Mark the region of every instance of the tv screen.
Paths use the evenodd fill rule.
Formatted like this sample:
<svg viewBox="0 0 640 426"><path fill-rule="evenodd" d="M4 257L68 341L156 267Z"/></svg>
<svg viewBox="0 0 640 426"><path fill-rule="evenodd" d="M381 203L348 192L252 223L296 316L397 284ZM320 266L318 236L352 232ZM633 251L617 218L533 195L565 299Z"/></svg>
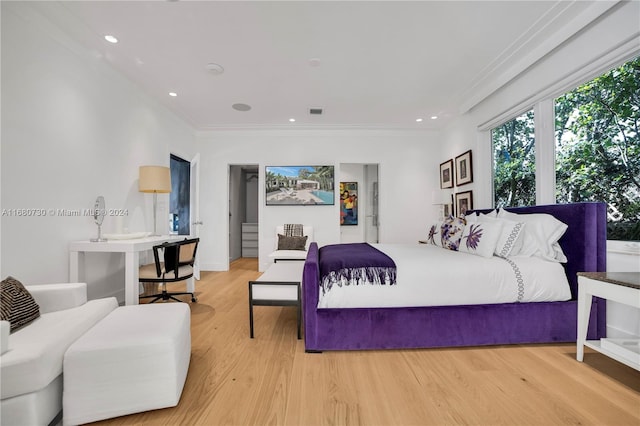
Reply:
<svg viewBox="0 0 640 426"><path fill-rule="evenodd" d="M334 180L334 166L266 166L265 175L265 198L267 206L274 205L334 205L335 201Z"/></svg>

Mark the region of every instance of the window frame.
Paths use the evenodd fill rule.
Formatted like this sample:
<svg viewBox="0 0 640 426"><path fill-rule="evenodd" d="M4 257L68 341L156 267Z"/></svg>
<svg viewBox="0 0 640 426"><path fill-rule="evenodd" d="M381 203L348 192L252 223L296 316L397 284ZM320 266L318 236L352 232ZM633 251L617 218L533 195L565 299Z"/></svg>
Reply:
<svg viewBox="0 0 640 426"><path fill-rule="evenodd" d="M535 152L536 205L556 204L556 174L555 165L556 155L555 132L555 99L609 71L624 64L640 55L640 48L631 52L626 51L622 54L601 58L593 62L590 67L577 71L570 76L560 80L539 93L505 111L499 115L481 124L477 128L478 139L481 146L485 147L484 157L488 160L489 177L488 182L491 188L488 192L491 207L495 208L495 188L494 175L492 130L532 109L534 110Z"/></svg>

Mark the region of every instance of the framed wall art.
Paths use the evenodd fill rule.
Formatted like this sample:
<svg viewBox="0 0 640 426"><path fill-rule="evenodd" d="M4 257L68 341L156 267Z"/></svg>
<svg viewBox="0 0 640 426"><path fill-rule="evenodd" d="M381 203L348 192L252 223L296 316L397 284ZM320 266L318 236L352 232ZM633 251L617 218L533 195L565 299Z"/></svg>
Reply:
<svg viewBox="0 0 640 426"><path fill-rule="evenodd" d="M452 193L450 196L450 200L444 203L442 213L443 211L443 219L445 219L451 216L455 216L454 205L454 196Z"/></svg>
<svg viewBox="0 0 640 426"><path fill-rule="evenodd" d="M453 160L450 159L440 164L440 189L453 188Z"/></svg>
<svg viewBox="0 0 640 426"><path fill-rule="evenodd" d="M464 185L473 182L472 157L471 150L466 152L455 158L456 180L456 186Z"/></svg>
<svg viewBox="0 0 640 426"><path fill-rule="evenodd" d="M334 166L265 166L265 198L267 206L276 205L335 205L334 182Z"/></svg>
<svg viewBox="0 0 640 426"><path fill-rule="evenodd" d="M468 210L473 209L473 200L472 191L467 191L463 192L455 193L455 202L456 216L464 216Z"/></svg>
<svg viewBox="0 0 640 426"><path fill-rule="evenodd" d="M358 186L357 182L340 182L340 226L358 225Z"/></svg>

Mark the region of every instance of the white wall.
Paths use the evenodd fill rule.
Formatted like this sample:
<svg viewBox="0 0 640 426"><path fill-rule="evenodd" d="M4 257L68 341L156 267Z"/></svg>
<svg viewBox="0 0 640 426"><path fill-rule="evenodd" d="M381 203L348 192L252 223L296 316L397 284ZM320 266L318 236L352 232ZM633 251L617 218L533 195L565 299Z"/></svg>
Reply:
<svg viewBox="0 0 640 426"><path fill-rule="evenodd" d="M18 217L7 214L2 216L1 277L11 275L28 284L69 281L68 242L96 237L97 228L90 216L65 217L54 211L60 209L77 210L92 208L97 195L104 195L107 208L128 209L123 225L131 231L152 231L152 195L138 192L137 183L139 165L169 165L170 152L189 159L195 154L195 134L188 125L153 101L99 58L69 41L57 28L42 24L42 17L34 15L27 4L2 2L2 106L1 207L6 212L15 209L46 209L45 217ZM90 299L113 294L122 297L124 262L121 255L97 254L87 254L89 293ZM168 195L159 196L158 230L168 231L167 209ZM116 217L105 217L103 232L116 232Z"/></svg>
<svg viewBox="0 0 640 426"><path fill-rule="evenodd" d="M259 259L261 271L268 265L267 255L275 248L275 226L285 223L300 223L313 225L315 239L320 245L340 242L339 205L327 206L264 206L264 180L265 166L292 165L335 165L337 174L341 163L368 163L379 164L380 195L380 242L415 242L420 235L425 236L427 224L437 217L437 208L431 205L431 193L438 176L436 154L440 140L438 132L426 131L361 130L271 130L249 131L231 130L204 132L197 135L198 149L202 157L201 194L201 214L204 224L201 230L201 267L205 270L228 270L227 228L228 224L228 165L254 163L259 165L260 180L259 203Z"/></svg>
<svg viewBox="0 0 640 426"><path fill-rule="evenodd" d="M468 112L455 120L443 131L442 142L441 162L460 154L468 149L473 149L474 184L462 187L474 191L474 208L492 208L491 175L492 162L489 132L478 129L490 127L485 124L493 122L497 125L500 119L509 120L508 110L522 112L544 98L556 96L596 76L622 62L640 54L640 27L637 20L640 15L640 2L621 2L580 32L579 37L573 37L508 84L495 92ZM610 303L607 316L608 330L639 336L640 311ZM608 271L637 270L640 266L631 267L629 262L638 262L637 256L632 259L608 252ZM553 165L546 164L539 169L553 172ZM575 80L578 74L582 74L582 81ZM569 82L573 85L569 88L565 87Z"/></svg>

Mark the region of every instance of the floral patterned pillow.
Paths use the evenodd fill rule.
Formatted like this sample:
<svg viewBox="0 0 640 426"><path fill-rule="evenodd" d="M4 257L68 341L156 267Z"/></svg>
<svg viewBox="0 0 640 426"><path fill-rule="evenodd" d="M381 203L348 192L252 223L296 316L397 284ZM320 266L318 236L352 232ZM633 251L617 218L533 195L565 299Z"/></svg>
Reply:
<svg viewBox="0 0 640 426"><path fill-rule="evenodd" d="M459 246L466 223L465 219L460 217L455 218L450 216L443 222L441 227L442 245L443 248L457 251Z"/></svg>
<svg viewBox="0 0 640 426"><path fill-rule="evenodd" d="M469 223L464 229L459 246L459 251L481 256L486 257L492 257L496 248L497 243L502 233L502 225L499 221L491 222L483 222L479 221L474 223Z"/></svg>
<svg viewBox="0 0 640 426"><path fill-rule="evenodd" d="M427 243L440 247L442 247L442 237L441 232L442 222L435 222L428 228L428 232Z"/></svg>

